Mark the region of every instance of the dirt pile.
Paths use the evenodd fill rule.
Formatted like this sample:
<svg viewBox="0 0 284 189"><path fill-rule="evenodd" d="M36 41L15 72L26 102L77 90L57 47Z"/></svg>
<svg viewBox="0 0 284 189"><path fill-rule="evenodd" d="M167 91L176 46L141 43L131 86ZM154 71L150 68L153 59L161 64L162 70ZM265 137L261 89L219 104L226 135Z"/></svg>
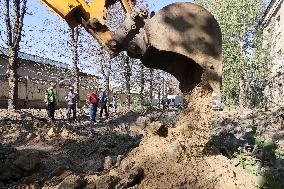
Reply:
<svg viewBox="0 0 284 189"><path fill-rule="evenodd" d="M0 138L1 142L0 147L0 188L26 187L37 188L70 188L70 186L82 187L87 185L84 176L103 174L117 164L129 150L138 146L141 136L140 135L130 136L123 133L111 132L106 133L104 128L99 128L95 131L85 126L78 124L71 124L67 122L63 122L59 121L53 124L48 124L46 121L32 121L16 122L9 121L0 127Z"/></svg>
<svg viewBox="0 0 284 189"><path fill-rule="evenodd" d="M211 92L205 87L196 87L187 97L189 104L187 108L182 114L181 118L176 125L176 128L170 129L167 137L162 137L158 135L153 135L142 139L139 148L133 149L121 163L127 164L129 168L120 167L110 172L114 176L126 174L130 168L137 167L142 167L144 170L144 177L136 188L199 188L203 189L208 188L225 188L223 189L243 188L247 189L255 188L255 179L249 176L241 169L236 167L226 158L213 149L207 149L206 146L210 139L211 127Z"/></svg>

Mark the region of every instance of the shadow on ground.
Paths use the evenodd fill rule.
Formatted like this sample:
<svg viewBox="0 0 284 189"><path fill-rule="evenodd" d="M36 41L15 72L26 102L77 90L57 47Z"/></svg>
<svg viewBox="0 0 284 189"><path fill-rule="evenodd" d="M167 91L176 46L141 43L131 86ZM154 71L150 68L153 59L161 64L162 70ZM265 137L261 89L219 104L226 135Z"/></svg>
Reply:
<svg viewBox="0 0 284 189"><path fill-rule="evenodd" d="M211 139L207 144L203 152L207 155L215 155L220 153L230 159L235 165L240 167L250 174L257 176L257 181L260 188L267 188L280 189L284 188L284 142L283 126L284 118L284 111L281 109L270 112L253 112L244 116L236 115L220 117L214 120L214 131Z"/></svg>
<svg viewBox="0 0 284 189"><path fill-rule="evenodd" d="M19 183L24 184L37 183L37 187L41 188L47 182L52 185L60 183L66 175L75 174L75 175L90 174L101 174L117 164L133 148L139 146L142 135L131 136L124 133L110 132L95 132L87 127L83 127L79 124L72 124L62 121L57 121L51 124L44 121L36 120L30 121L9 123L0 127L1 137L0 139L2 143L0 147L1 151L0 162L0 187L17 187ZM33 158L40 159L40 163L30 170L26 170L17 166L14 162L23 160L23 164L28 164ZM35 157L27 157L17 160L17 156L22 157L21 153L28 154L34 154Z"/></svg>

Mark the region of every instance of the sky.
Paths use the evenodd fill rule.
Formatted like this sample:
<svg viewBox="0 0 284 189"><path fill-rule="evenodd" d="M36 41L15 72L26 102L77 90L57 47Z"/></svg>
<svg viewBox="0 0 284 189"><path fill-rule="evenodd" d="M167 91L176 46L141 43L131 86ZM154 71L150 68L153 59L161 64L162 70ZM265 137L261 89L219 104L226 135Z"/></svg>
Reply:
<svg viewBox="0 0 284 189"><path fill-rule="evenodd" d="M26 53L43 57L51 59L69 64L71 60L71 50L68 45L69 33L65 33L68 31L68 25L61 19L50 11L41 3L37 0L29 0L27 5L28 9L27 14L24 19L24 30L22 40L20 44L20 51ZM156 11L167 5L178 1L178 0L148 0L151 10ZM3 32L3 28L5 28L3 16L1 14L0 21L0 29L2 36L6 35ZM87 70L93 72L92 66L93 67L92 63L86 63L87 65L84 66ZM3 4L4 0L0 0L0 10L3 10ZM0 37L0 45L5 47L4 41ZM95 43L94 39L90 38L90 43ZM185 0L179 0L181 2L185 2ZM89 62L95 61L93 60L89 60Z"/></svg>
<svg viewBox="0 0 284 189"><path fill-rule="evenodd" d="M70 39L70 35L68 32L68 25L61 19L50 11L41 3L37 0L28 0L28 10L24 20L24 31L21 43L20 44L20 51L26 53L43 57L51 59L65 63L70 64L71 60L71 52L70 45L67 44ZM151 9L156 12L163 7L169 4L176 2L187 2L184 0L146 0L149 4ZM85 62L84 67L87 72L94 72L95 68L93 62L96 60L92 59L81 59ZM3 37L3 28L5 28L3 16L1 14L0 21L0 28L1 34ZM3 10L3 4L4 0L0 0L0 10ZM89 37L90 45L92 45L92 43L96 43L95 40ZM4 41L0 37L0 45L5 47ZM189 0L186 1L190 2Z"/></svg>
<svg viewBox="0 0 284 189"><path fill-rule="evenodd" d="M156 12L157 11L161 9L163 7L172 3L177 2L191 2L191 0L148 0L149 4L151 5L151 9Z"/></svg>

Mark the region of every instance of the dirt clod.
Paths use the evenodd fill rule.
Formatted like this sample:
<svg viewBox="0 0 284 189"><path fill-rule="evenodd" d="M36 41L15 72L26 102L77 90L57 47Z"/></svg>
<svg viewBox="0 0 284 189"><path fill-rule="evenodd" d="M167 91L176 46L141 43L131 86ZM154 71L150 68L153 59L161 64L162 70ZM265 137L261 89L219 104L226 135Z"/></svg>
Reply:
<svg viewBox="0 0 284 189"><path fill-rule="evenodd" d="M131 169L129 173L128 172L128 176L127 174L124 179L119 182L118 185L115 186L115 189L125 189L131 187L132 187L139 184L142 180L144 175L144 170L140 167L136 167L132 169Z"/></svg>
<svg viewBox="0 0 284 189"><path fill-rule="evenodd" d="M80 176L76 175L71 175L67 177L55 188L58 189L82 189L84 188L86 184L85 180L83 180Z"/></svg>
<svg viewBox="0 0 284 189"><path fill-rule="evenodd" d="M37 152L26 152L23 154L19 155L19 157L14 161L14 165L19 168L23 170L23 171L30 172L39 169L40 163L40 154Z"/></svg>

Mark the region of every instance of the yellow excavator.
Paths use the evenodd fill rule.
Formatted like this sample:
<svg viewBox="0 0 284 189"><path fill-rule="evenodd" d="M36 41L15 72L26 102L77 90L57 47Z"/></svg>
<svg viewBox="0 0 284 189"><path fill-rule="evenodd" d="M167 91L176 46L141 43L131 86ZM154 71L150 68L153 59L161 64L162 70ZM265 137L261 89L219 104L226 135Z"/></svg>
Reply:
<svg viewBox="0 0 284 189"><path fill-rule="evenodd" d="M130 57L140 59L145 66L163 70L173 75L179 80L181 90L185 92L190 90L201 81L203 74L207 78L216 96L221 96L222 51L222 34L218 23L210 13L202 7L192 3L186 2L179 2L168 5L156 13L150 13L146 10L142 8L135 9L136 0L94 0L88 3L84 0L39 0L43 3L52 11L57 14L66 21L71 28L81 25L99 42L101 46L107 50L112 57L125 50ZM116 32L112 33L105 24L107 11L111 5L120 2L126 15L125 20L121 23Z"/></svg>

